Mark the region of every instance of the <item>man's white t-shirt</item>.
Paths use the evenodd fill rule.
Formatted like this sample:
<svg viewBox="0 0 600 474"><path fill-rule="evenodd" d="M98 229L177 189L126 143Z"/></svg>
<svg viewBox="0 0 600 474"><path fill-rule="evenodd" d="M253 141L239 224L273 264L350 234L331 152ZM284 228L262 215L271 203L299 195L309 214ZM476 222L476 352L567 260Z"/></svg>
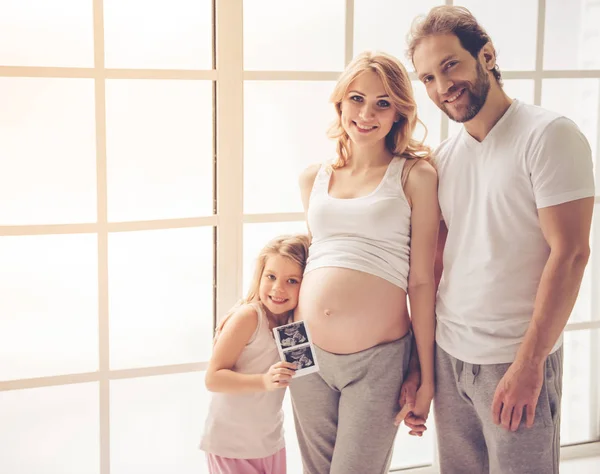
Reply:
<svg viewBox="0 0 600 474"><path fill-rule="evenodd" d="M439 177L439 199L443 218L449 230L443 256L444 269L437 297L437 320L436 341L442 349L462 361L475 364L512 363L532 318L537 290L550 250L540 227L537 209L589 197L595 194L590 145L576 125L568 119L545 109L515 100L482 142L478 142L464 129L441 144L435 154ZM552 351L558 349L562 343L561 337Z"/></svg>

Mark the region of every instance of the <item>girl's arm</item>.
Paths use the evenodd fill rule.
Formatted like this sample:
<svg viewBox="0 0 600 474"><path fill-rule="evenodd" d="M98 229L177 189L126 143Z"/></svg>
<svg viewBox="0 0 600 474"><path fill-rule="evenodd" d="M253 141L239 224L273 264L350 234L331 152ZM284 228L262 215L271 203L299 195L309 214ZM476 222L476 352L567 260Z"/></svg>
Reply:
<svg viewBox="0 0 600 474"><path fill-rule="evenodd" d="M413 168L407 180L406 190L412 204L411 225L411 242L410 267L408 281L408 294L410 301L412 324L417 347L421 381L420 390L428 397L433 395L434 388L435 300L436 284L434 271L440 216L437 192L438 181L435 169L427 161L419 161Z"/></svg>
<svg viewBox="0 0 600 474"><path fill-rule="evenodd" d="M205 383L208 390L212 392L235 393L247 393L265 391L283 387L287 384L279 384L279 381L288 381L294 371L286 368L285 363L279 363L272 367L267 374L242 374L234 371L233 368L244 348L256 330L258 323L258 316L255 309L248 305L244 305L231 316L220 332L216 340L205 378Z"/></svg>

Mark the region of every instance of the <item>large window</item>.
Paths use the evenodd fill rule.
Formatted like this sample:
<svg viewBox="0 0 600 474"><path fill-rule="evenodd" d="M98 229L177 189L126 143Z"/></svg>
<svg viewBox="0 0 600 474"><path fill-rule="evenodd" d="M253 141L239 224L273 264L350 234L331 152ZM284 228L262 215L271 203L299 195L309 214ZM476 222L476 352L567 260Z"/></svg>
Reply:
<svg viewBox="0 0 600 474"><path fill-rule="evenodd" d="M0 472L120 474L133 472L193 474L206 473L204 456L196 449L209 401L202 377L209 357L214 323L246 292L254 259L262 244L276 234L306 230L296 181L299 173L306 165L332 157L334 147L325 132L334 115L328 98L338 74L355 54L369 48L384 50L404 60L405 35L413 18L444 0L304 0L300 3L275 0L0 0L0 360ZM503 2L464 0L493 37L509 95L564 113L578 124L592 144L596 164L600 145L600 0L507 0ZM600 218L595 217L592 236L592 257L566 333L562 437L566 453L587 453L583 444L600 440ZM436 472L435 437L432 429L421 439L410 438L403 427L397 439L392 468ZM428 144L435 146L457 129L428 99L423 86L411 74L421 117L428 127ZM289 401L286 397L289 474L301 472ZM598 191L596 214L600 213L600 171L596 165Z"/></svg>

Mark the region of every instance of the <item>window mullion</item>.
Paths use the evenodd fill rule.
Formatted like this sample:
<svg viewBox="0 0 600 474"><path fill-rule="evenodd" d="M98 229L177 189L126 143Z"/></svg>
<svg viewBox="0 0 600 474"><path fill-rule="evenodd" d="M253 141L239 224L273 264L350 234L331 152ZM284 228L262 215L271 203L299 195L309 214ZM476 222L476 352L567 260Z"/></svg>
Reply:
<svg viewBox="0 0 600 474"><path fill-rule="evenodd" d="M218 223L217 228L217 241L216 312L219 317L241 297L242 283L243 183L243 0L216 0L216 57L217 71L216 104L216 179L217 187L216 191Z"/></svg>

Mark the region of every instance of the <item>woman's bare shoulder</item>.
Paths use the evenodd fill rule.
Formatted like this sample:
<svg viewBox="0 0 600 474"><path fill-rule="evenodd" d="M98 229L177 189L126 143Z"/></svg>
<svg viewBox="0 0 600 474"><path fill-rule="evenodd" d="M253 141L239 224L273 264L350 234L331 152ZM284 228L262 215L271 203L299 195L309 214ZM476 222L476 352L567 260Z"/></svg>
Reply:
<svg viewBox="0 0 600 474"><path fill-rule="evenodd" d="M314 163L305 168L300 175L299 180L299 184L301 189L311 189L314 183L317 174L322 165L319 163Z"/></svg>

